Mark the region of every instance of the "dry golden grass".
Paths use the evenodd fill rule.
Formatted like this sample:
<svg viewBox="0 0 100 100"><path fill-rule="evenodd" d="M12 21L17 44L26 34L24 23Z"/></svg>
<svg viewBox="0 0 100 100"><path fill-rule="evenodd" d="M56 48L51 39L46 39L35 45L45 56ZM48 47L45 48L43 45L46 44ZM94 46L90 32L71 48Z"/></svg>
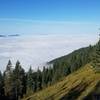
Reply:
<svg viewBox="0 0 100 100"><path fill-rule="evenodd" d="M66 98L69 100L73 100L71 99L78 100L83 100L83 98L87 96L90 92L94 90L96 85L97 85L100 80L100 73L95 73L94 69L88 64L86 66L81 68L77 71L71 74L65 78L61 81L56 84L45 89L32 95L31 96L24 99L22 100L58 100Z"/></svg>

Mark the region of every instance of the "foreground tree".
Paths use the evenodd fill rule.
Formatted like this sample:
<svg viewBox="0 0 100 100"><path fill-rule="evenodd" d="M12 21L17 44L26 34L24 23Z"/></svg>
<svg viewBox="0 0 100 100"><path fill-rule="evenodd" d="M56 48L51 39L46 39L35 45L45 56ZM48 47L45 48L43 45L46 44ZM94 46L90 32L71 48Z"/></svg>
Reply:
<svg viewBox="0 0 100 100"><path fill-rule="evenodd" d="M27 83L27 92L30 92L28 91L32 92L33 90L33 72L31 67L30 67L28 72L27 73L27 81L26 79Z"/></svg>
<svg viewBox="0 0 100 100"><path fill-rule="evenodd" d="M3 86L4 88L3 76L0 70L0 97L4 96L4 89Z"/></svg>
<svg viewBox="0 0 100 100"><path fill-rule="evenodd" d="M42 88L42 73L40 69L38 67L37 74L37 80L36 78L37 83L36 81L37 86L37 90L41 90Z"/></svg>
<svg viewBox="0 0 100 100"><path fill-rule="evenodd" d="M26 90L26 86L25 83L26 85L25 78L25 74L24 70L21 66L19 61L17 61L16 64L14 71L13 70L14 77L13 81L14 85L15 96L16 100L18 100L18 98L23 97L23 93L24 94Z"/></svg>
<svg viewBox="0 0 100 100"><path fill-rule="evenodd" d="M7 98L8 96L10 100L11 100L15 99L12 97L14 97L13 84L13 75L12 64L10 60L9 60L5 71L4 74L4 89L5 95Z"/></svg>

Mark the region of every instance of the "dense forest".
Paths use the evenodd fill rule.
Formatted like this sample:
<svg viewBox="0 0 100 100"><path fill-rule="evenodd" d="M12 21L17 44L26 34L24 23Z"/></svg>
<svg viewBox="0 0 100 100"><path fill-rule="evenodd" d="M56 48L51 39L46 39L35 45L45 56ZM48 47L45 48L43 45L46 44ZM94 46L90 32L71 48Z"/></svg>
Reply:
<svg viewBox="0 0 100 100"><path fill-rule="evenodd" d="M99 62L100 54L100 39L99 41L96 45L92 46L90 45L89 47L83 48L80 49L75 51L70 54L57 59L51 61L47 63L50 66L48 67L43 66L43 70L40 70L38 67L37 71L33 71L31 66L28 71L29 72L25 72L24 67L24 66L22 67L19 61L17 61L15 67L12 66L12 64L11 60L9 60L5 70L2 74L2 72L0 72L0 98L4 98L8 100L19 100L25 96L26 96L41 90L57 82L63 78L64 77L75 71L81 67L88 63L90 63L92 64L94 68L99 68L100 60ZM51 66L52 65L54 66ZM96 67L97 66L99 67Z"/></svg>

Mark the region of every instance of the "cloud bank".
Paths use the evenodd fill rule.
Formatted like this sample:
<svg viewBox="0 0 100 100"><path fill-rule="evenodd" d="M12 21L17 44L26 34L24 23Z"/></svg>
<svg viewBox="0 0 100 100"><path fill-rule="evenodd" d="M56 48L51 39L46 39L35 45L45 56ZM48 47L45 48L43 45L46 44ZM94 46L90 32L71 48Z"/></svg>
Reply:
<svg viewBox="0 0 100 100"><path fill-rule="evenodd" d="M83 35L77 36L72 35L67 36L63 35L36 35L32 36L26 36L14 37L0 38L0 70L5 70L6 66L7 63L9 59L11 59L14 65L17 60L19 60L20 61L23 68L27 71L30 66L30 64L35 71L38 67L39 66L43 65L44 63L49 61L53 59L67 54L71 52L76 49L87 46L90 44L92 44L96 43L96 37L92 36L85 35L84 37Z"/></svg>

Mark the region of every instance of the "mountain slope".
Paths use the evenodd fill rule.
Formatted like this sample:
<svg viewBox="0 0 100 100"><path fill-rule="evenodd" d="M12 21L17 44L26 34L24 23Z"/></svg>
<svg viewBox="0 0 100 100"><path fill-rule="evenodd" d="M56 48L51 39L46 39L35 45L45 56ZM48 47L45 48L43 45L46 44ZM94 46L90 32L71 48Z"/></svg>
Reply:
<svg viewBox="0 0 100 100"><path fill-rule="evenodd" d="M60 62L60 63L64 63L65 61L66 65L70 60L71 62L71 64L74 64L72 63L76 61L75 60L78 60L79 62L79 59L83 59L85 60L84 63L85 65L88 61L89 63L91 59L91 57L95 49L96 45L92 46L90 44L90 46L78 49L79 50L76 50L69 54L64 56L62 56L53 60L47 63L50 64ZM86 57L87 55L87 59ZM75 57L76 59L74 59ZM80 57L80 55L81 55L81 56ZM77 58L78 58L78 59L77 59Z"/></svg>
<svg viewBox="0 0 100 100"><path fill-rule="evenodd" d="M76 50L69 54L53 60L47 63L53 65L53 70L54 68L55 72L58 72L60 70L63 75L64 76L65 76L72 73L77 70L81 67L87 64L88 62L89 64L92 60L92 57L95 51L96 45L93 46L89 45L91 46L87 47Z"/></svg>
<svg viewBox="0 0 100 100"><path fill-rule="evenodd" d="M87 64L87 65L81 68L77 71L62 79L62 81L61 81L56 84L54 84L54 85L47 88L41 91L36 93L29 97L22 100L84 100L82 99L87 100L89 98L94 98L96 97L92 97L97 91L97 86L99 87L98 90L99 92L97 93L100 93L100 73L95 73L95 72L91 65Z"/></svg>

